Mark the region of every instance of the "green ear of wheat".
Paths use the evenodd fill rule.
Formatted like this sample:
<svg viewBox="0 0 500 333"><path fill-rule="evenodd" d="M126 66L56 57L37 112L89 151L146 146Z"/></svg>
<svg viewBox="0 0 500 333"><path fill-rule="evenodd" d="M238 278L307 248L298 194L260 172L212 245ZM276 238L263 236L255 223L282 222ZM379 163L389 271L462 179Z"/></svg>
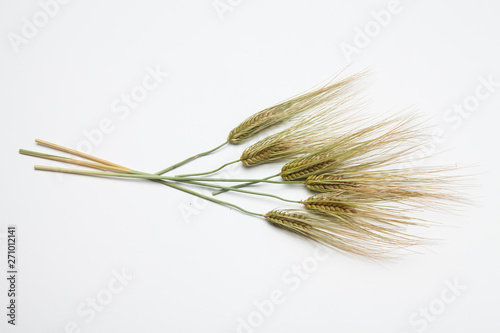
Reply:
<svg viewBox="0 0 500 333"><path fill-rule="evenodd" d="M273 126L277 125L301 115L322 104L331 102L332 100L344 98L345 95L349 95L353 90L358 89L361 84L362 78L367 75L367 71L363 71L344 78L336 79L333 82L321 87L305 93L274 106L263 110L254 114L241 123L230 132L227 141L233 144L238 144L254 136L260 132Z"/></svg>
<svg viewBox="0 0 500 333"><path fill-rule="evenodd" d="M345 100L338 100L323 106L314 110L314 112L300 119L291 126L277 133L271 135L246 148L240 157L240 161L247 166L251 166L281 160L310 152L319 149L329 142L342 138L359 119L357 112L362 108L359 104L352 100L353 96L344 96ZM359 106L358 110L355 109Z"/></svg>
<svg viewBox="0 0 500 333"><path fill-rule="evenodd" d="M386 259L397 255L398 251L405 250L409 250L410 247L426 243L426 241L417 237L407 235L402 232L381 227L377 229L371 228L366 231L366 225L358 227L345 222L346 218L340 215L334 216L299 210L274 210L267 213L265 217L270 224L298 235L312 240L327 247L351 254L374 259Z"/></svg>
<svg viewBox="0 0 500 333"><path fill-rule="evenodd" d="M446 168L440 168L426 167L428 168L366 170L360 172L352 172L347 168L308 177L304 183L312 191L331 194L355 196L362 198L369 198L374 201L409 201L424 204L428 209L431 205L435 207L442 206L446 207L453 203L466 203L466 200L460 192L459 177L452 177L448 175L450 170Z"/></svg>

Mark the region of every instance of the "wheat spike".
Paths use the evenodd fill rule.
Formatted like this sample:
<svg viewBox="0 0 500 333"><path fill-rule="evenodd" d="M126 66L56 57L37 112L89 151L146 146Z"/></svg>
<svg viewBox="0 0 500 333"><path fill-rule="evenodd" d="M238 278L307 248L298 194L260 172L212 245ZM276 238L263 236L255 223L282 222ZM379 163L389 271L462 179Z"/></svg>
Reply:
<svg viewBox="0 0 500 333"><path fill-rule="evenodd" d="M310 190L338 195L347 195L368 198L374 201L403 201L424 204L428 209L431 205L436 208L440 206L446 207L455 202L465 203L465 199L458 189L460 177L448 175L449 168L440 168L426 167L428 168L367 170L352 172L347 168L334 171L324 174L309 176L304 183Z"/></svg>
<svg viewBox="0 0 500 333"><path fill-rule="evenodd" d="M271 135L246 148L240 157L240 161L247 166L251 166L255 165L284 159L303 154L320 149L327 144L343 137L351 130L352 125L358 121L357 113L361 108L354 94L344 95L342 98L317 108L312 112L298 120L295 124L277 133Z"/></svg>
<svg viewBox="0 0 500 333"><path fill-rule="evenodd" d="M312 211L332 216L338 218L351 227L360 228L368 232L374 231L378 232L382 231L392 233L409 226L429 226L431 222L416 218L408 214L413 211L414 205L393 201L387 201L383 202L371 197L361 196L354 194L340 193L327 193L313 196L301 202L306 209Z"/></svg>
<svg viewBox="0 0 500 333"><path fill-rule="evenodd" d="M334 216L299 210L273 210L264 215L267 221L272 225L310 239L321 244L344 252L375 259L382 259L397 255L396 251L420 244L424 241L416 237L412 237L403 233L391 232L380 227L379 229L367 232L361 228L356 228L345 222L345 217L340 215Z"/></svg>
<svg viewBox="0 0 500 333"><path fill-rule="evenodd" d="M347 164L361 165L365 167L374 163L381 165L394 160L399 156L406 154L410 149L415 149L414 145L404 144L410 140L418 137L415 127L414 118L406 119L401 116L381 120L370 126L359 125L360 128L353 129L339 138L325 138L322 146L298 157L283 166L280 175L285 180L301 180L314 175L321 174L338 169Z"/></svg>
<svg viewBox="0 0 500 333"><path fill-rule="evenodd" d="M364 71L342 78L334 78L333 81L323 86L290 99L279 104L265 109L252 115L229 132L228 141L233 144L238 144L250 138L258 133L275 125L277 125L294 118L324 103L327 103L332 100L342 98L346 94L359 85L361 85L361 79L368 73Z"/></svg>
<svg viewBox="0 0 500 333"><path fill-rule="evenodd" d="M301 155L283 166L280 174L283 180L300 180L305 179L310 176L326 172L337 167L342 161L346 159L345 151L354 150L357 155L361 147L367 144L373 145L372 140L362 142L375 131L381 130L379 129L385 125L378 124L348 133L342 138L335 139L331 142L325 138L325 144L309 153ZM378 145L383 144L379 140Z"/></svg>
<svg viewBox="0 0 500 333"><path fill-rule="evenodd" d="M263 110L251 116L241 123L238 126L231 130L228 136L228 142L234 144L238 144L248 139L258 133L274 125L276 125L286 120L294 115L294 109L296 114L304 110L297 107L293 108L290 107L299 101L290 100Z"/></svg>
<svg viewBox="0 0 500 333"><path fill-rule="evenodd" d="M316 154L309 156L299 158L287 163L283 166L280 174L283 180L288 180L288 181L305 179L312 175L314 175L318 173L322 173L331 168L335 166L336 160L329 151L323 154Z"/></svg>
<svg viewBox="0 0 500 333"><path fill-rule="evenodd" d="M305 182L306 187L313 191L320 192L335 192L337 191L342 192L352 190L359 185L353 182L345 181L341 176L337 176L334 174L321 174L319 175L312 175L307 178Z"/></svg>
<svg viewBox="0 0 500 333"><path fill-rule="evenodd" d="M267 137L245 149L240 159L245 165L250 166L297 156L301 158L314 160L315 156L320 160L331 152L338 163L349 160L353 161L362 161L370 157L377 157L369 163L375 163L379 165L390 163L414 150L421 144L425 137L424 127L418 115L404 112L399 115L381 119L360 117L359 113L363 108L365 103L359 97L361 92L354 92L348 96L317 109L306 117L302 118L292 126ZM296 166L302 163L297 160Z"/></svg>
<svg viewBox="0 0 500 333"><path fill-rule="evenodd" d="M240 157L240 161L247 167L256 165L281 159L286 157L288 152L293 149L290 143L285 141L268 143L267 141L263 140L264 141L259 141L259 145L255 144L252 149L247 148Z"/></svg>

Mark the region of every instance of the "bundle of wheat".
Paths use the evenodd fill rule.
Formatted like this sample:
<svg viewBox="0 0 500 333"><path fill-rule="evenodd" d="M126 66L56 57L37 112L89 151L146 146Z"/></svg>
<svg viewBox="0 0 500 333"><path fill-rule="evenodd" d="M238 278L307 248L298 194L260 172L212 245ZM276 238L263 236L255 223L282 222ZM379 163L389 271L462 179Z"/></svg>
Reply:
<svg viewBox="0 0 500 333"><path fill-rule="evenodd" d="M462 203L461 194L451 188L457 178L446 175L449 169L444 167L411 168L398 166L408 155L417 150L426 137L423 130L424 124L413 113L376 120L362 115L365 105L361 96L364 88L362 78L367 73L361 72L336 81L254 114L231 131L226 142L211 150L198 154L155 173L140 172L87 154L42 140L35 140L41 145L90 160L81 160L20 149L21 154L92 168L100 171L67 169L42 166L34 166L38 170L104 177L120 177L148 179L216 203L232 207L245 213L265 219L272 225L345 252L372 258L381 258L429 241L406 232L408 227L426 227L431 224L412 215L412 211L442 204L443 208L450 202ZM227 163L215 170L203 173L167 176L163 174L199 157L210 154L228 143L238 144L273 126L291 122L289 127L270 135L245 149L239 159ZM226 201L216 199L215 195L227 191L236 191L250 195L264 196L298 205L296 210L273 210L267 213L256 213ZM273 161L286 161L279 173L262 179L230 179L200 176L214 173L229 164L241 162L246 168ZM293 184L320 193L301 201L284 198L272 193L255 192L243 188L256 183ZM212 195L205 195L184 186L203 186L215 189ZM218 185L220 182L240 183L227 186ZM279 175L283 180L271 180Z"/></svg>

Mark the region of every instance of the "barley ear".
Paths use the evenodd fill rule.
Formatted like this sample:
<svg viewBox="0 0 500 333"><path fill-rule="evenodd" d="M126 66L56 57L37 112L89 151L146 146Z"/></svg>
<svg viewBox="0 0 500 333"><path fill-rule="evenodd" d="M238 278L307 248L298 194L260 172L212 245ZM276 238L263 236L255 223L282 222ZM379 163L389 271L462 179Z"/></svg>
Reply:
<svg viewBox="0 0 500 333"><path fill-rule="evenodd" d="M275 125L282 123L300 115L320 105L352 93L353 89L357 87L363 77L367 75L367 71L363 71L343 78L334 77L333 81L325 85L307 92L276 105L265 109L252 115L229 132L227 141L232 144L238 144L252 137L258 133Z"/></svg>

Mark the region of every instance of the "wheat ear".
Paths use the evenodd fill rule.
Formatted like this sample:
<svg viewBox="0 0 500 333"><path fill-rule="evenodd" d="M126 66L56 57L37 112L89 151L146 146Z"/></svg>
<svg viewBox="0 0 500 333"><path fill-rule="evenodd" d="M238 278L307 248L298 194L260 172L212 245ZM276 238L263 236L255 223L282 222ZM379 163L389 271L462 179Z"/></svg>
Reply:
<svg viewBox="0 0 500 333"><path fill-rule="evenodd" d="M343 95L341 99L329 103L317 108L312 112L300 119L291 126L277 133L271 135L257 142L244 150L240 158L241 162L246 166L251 166L281 160L309 152L323 146L328 140L333 141L344 136L349 130L353 124L359 121L357 114L362 108L355 98L354 94Z"/></svg>
<svg viewBox="0 0 500 333"><path fill-rule="evenodd" d="M268 222L272 225L312 240L325 246L347 253L375 259L385 259L396 255L398 250L407 249L412 246L424 243L424 240L418 238L396 233L388 233L380 237L374 237L374 232L370 233L358 228L354 228L343 222L341 217L336 217L329 215L310 212L299 210L273 210L264 215Z"/></svg>
<svg viewBox="0 0 500 333"><path fill-rule="evenodd" d="M362 83L362 78L366 76L367 71L364 71L342 78L335 77L330 83L285 101L277 105L265 109L252 115L232 130L230 131L227 141L233 144L238 144L254 136L258 133L273 126L277 125L296 117L324 103L326 103L334 99L342 99L344 94L348 94L354 87L358 88Z"/></svg>

